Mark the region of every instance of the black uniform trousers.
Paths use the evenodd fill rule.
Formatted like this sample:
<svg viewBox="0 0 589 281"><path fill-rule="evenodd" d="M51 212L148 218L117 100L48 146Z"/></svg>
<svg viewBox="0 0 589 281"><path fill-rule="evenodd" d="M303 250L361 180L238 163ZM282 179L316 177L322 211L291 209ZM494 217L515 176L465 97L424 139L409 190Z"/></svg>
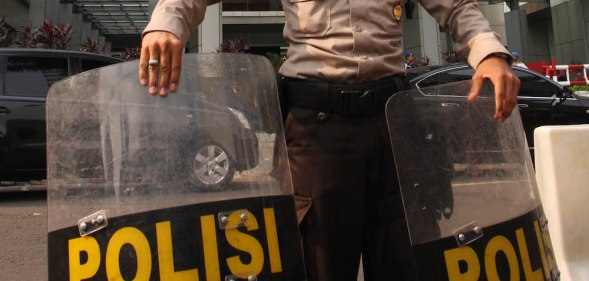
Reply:
<svg viewBox="0 0 589 281"><path fill-rule="evenodd" d="M282 78L279 82L284 119L285 136L296 202L308 281L356 281L362 255L364 281L391 280L414 280L414 267L407 228L403 212L399 188L384 110L385 101L396 91L403 87L402 80L387 79L366 84L347 85Z"/></svg>

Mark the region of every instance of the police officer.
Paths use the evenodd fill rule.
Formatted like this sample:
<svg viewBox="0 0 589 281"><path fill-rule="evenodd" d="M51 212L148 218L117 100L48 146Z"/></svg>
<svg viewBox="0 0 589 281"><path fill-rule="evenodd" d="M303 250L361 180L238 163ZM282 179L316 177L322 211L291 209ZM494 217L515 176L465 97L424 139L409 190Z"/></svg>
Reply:
<svg viewBox="0 0 589 281"><path fill-rule="evenodd" d="M524 68L529 68L523 62L519 61L520 56L518 52L517 51L513 51L511 54L513 61L513 65L516 66Z"/></svg>
<svg viewBox="0 0 589 281"><path fill-rule="evenodd" d="M401 45L403 8L399 0L296 0L281 0L286 18L284 34L289 46L286 60L279 71L282 76L280 83L287 103L283 111L288 112L285 122L286 142L299 217L307 276L310 281L356 280L361 255L366 280L412 280L414 275L408 233L405 223L384 111L385 102L393 93L404 89L404 60ZM468 57L468 63L476 70L469 99L476 100L485 79L495 84L496 107L494 118L502 123L509 115L515 105L520 82L510 69L511 57L478 9L476 1L439 0L435 1L418 1L454 39L460 52ZM177 89L183 48L193 30L203 21L207 0L160 0L143 34L139 74L140 83L147 86L149 93L164 96Z"/></svg>
<svg viewBox="0 0 589 281"><path fill-rule="evenodd" d="M406 51L404 52L405 62L405 70L406 70L413 67L414 62L415 58L413 54L414 53L408 52L410 51Z"/></svg>

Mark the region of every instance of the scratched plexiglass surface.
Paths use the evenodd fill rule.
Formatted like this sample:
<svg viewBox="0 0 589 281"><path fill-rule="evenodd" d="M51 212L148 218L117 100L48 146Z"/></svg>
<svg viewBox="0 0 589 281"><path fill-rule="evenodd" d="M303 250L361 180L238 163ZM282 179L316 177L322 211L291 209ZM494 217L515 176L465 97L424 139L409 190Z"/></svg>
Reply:
<svg viewBox="0 0 589 281"><path fill-rule="evenodd" d="M466 81L402 92L390 99L387 105L387 116L398 176L412 244L419 244L452 236L473 223L483 228L501 223L534 211L541 206L531 159L520 116L516 106L510 117L502 124L493 119L495 108L494 90L491 84L486 84L477 100L473 102L466 101L472 82Z"/></svg>
<svg viewBox="0 0 589 281"><path fill-rule="evenodd" d="M268 60L259 56L236 54L186 54L183 58L182 71L179 89L165 97L149 95L147 88L140 85L138 79L138 61L122 63L82 73L54 84L49 91L47 106L48 186L49 231L75 225L78 220L101 210L107 210L110 217L191 204L251 197L292 194L292 186L287 161L274 71Z"/></svg>

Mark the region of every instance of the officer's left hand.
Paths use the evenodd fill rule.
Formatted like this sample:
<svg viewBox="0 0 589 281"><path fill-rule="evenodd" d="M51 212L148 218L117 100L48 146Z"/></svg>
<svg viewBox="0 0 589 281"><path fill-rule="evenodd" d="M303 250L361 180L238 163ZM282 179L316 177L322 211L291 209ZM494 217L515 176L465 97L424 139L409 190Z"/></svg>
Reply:
<svg viewBox="0 0 589 281"><path fill-rule="evenodd" d="M521 84L519 78L515 75L505 59L495 56L489 56L482 61L478 66L472 78L472 87L468 98L470 102L473 101L477 98L481 91L483 83L486 79L490 80L494 85L495 93L496 109L494 119L500 122L504 122L511 113L517 102L517 97L519 90Z"/></svg>

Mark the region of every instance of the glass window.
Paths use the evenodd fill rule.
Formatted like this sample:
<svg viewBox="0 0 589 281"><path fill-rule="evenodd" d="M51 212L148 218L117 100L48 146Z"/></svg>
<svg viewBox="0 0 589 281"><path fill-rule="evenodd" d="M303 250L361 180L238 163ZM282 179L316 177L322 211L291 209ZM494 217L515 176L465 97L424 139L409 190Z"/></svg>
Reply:
<svg viewBox="0 0 589 281"><path fill-rule="evenodd" d="M19 57L8 57L7 70L5 82L5 95L15 96L36 97L46 97L49 87L54 83L68 76L68 68L67 59L63 58Z"/></svg>
<svg viewBox="0 0 589 281"><path fill-rule="evenodd" d="M82 59L81 61L82 71L86 71L105 66L112 64L112 63L107 62L103 61L92 60Z"/></svg>
<svg viewBox="0 0 589 281"><path fill-rule="evenodd" d="M521 82L519 96L542 97L551 97L559 92L559 88L551 83L547 78L530 73L518 70L514 70L514 72L519 78Z"/></svg>
<svg viewBox="0 0 589 281"><path fill-rule="evenodd" d="M459 68L461 69L456 69L448 71L437 73L418 82L417 85L420 88L454 82L469 80L471 79L474 72L472 68Z"/></svg>

